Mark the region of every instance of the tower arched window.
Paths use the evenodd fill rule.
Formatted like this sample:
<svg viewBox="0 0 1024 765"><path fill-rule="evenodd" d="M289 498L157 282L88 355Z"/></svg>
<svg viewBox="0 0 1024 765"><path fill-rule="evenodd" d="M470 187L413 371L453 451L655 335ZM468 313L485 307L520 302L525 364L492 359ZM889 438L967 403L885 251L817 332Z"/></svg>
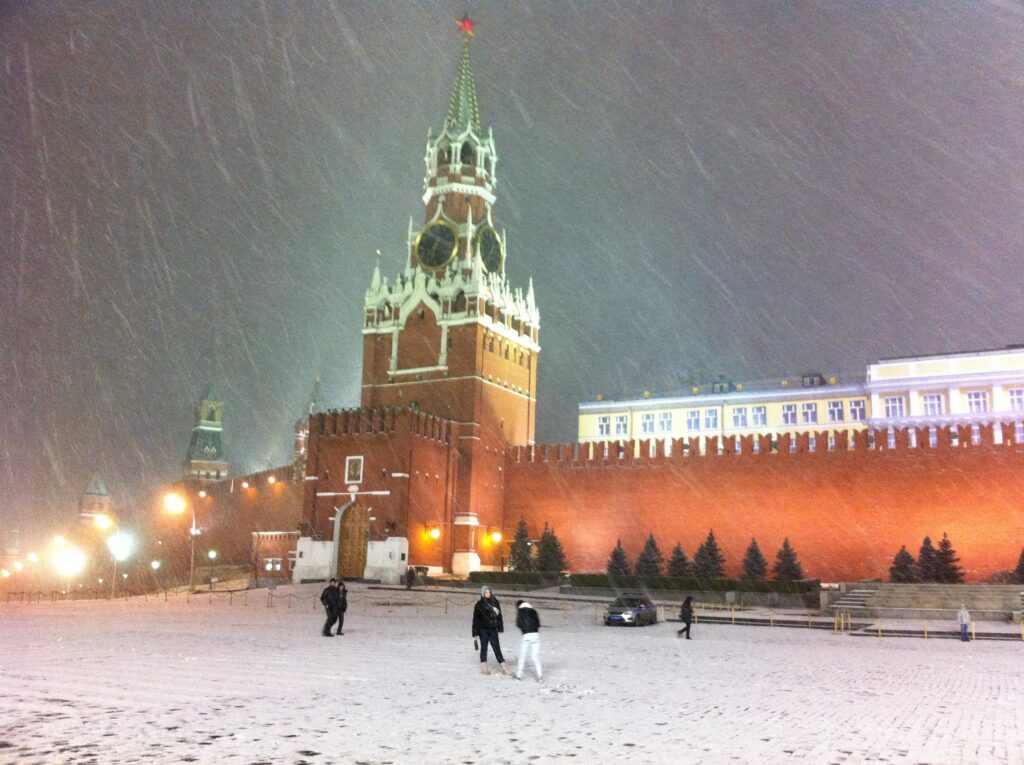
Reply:
<svg viewBox="0 0 1024 765"><path fill-rule="evenodd" d="M460 160L463 165L475 165L475 153L472 145L469 141L462 145L460 153Z"/></svg>
<svg viewBox="0 0 1024 765"><path fill-rule="evenodd" d="M208 410L207 415L207 421L216 421L216 412L215 408L211 406Z"/></svg>
<svg viewBox="0 0 1024 765"><path fill-rule="evenodd" d="M450 165L450 148L444 148L439 151L438 156L438 166Z"/></svg>
<svg viewBox="0 0 1024 765"><path fill-rule="evenodd" d="M491 159L489 156L485 157L484 164L484 168L488 175L491 171Z"/></svg>

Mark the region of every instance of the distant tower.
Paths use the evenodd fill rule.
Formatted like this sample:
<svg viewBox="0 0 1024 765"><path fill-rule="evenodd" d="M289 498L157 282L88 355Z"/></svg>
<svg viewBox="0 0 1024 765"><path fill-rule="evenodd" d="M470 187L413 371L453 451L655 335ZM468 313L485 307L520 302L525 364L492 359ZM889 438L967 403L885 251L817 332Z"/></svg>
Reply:
<svg viewBox="0 0 1024 765"><path fill-rule="evenodd" d="M293 466L293 478L297 481L304 480L309 434L309 416L324 411L323 395L319 375L317 375L307 404L302 415L295 423L295 432Z"/></svg>
<svg viewBox="0 0 1024 765"><path fill-rule="evenodd" d="M85 513L97 515L110 515L110 497L101 478L98 473L93 475L79 503L79 513Z"/></svg>
<svg viewBox="0 0 1024 765"><path fill-rule="evenodd" d="M228 476L228 463L225 458L223 444L223 403L216 398L211 386L207 389L196 411L195 424L192 430L184 474L184 478L202 481L218 481Z"/></svg>

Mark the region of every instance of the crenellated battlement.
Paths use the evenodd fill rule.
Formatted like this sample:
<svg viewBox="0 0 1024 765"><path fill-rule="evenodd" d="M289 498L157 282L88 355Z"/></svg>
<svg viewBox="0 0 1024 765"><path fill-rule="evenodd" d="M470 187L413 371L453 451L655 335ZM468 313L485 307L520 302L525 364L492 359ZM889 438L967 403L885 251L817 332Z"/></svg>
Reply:
<svg viewBox="0 0 1024 765"><path fill-rule="evenodd" d="M1008 449L1024 452L1024 430L1017 421L982 424L976 434L968 424L941 427L895 428L877 428L858 433L805 432L796 434L748 436L702 437L671 439L640 439L519 446L510 447L508 453L511 464L564 463L580 466L600 466L672 461L727 456L755 460L765 458L790 459L808 455L855 453L867 454L918 453L924 452L945 453L961 449Z"/></svg>
<svg viewBox="0 0 1024 765"><path fill-rule="evenodd" d="M310 415L310 432L320 437L334 437L385 434L391 434L403 427L409 427L413 436L445 444L451 443L451 421L445 418L426 413L409 407L380 406L336 410Z"/></svg>

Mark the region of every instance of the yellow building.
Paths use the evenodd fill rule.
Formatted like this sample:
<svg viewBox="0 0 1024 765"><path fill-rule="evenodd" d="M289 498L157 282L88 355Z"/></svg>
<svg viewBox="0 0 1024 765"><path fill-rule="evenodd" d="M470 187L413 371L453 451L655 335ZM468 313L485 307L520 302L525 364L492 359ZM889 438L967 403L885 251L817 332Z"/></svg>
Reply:
<svg viewBox="0 0 1024 765"><path fill-rule="evenodd" d="M1024 347L882 360L868 365L865 377L852 381L812 374L768 384L739 385L722 379L674 396L654 396L646 392L642 397L622 400L599 400L579 403L578 437L581 442L810 433L835 433L843 431L853 434L872 428L971 424L978 439L981 424L1017 419L1017 441L1024 438Z"/></svg>

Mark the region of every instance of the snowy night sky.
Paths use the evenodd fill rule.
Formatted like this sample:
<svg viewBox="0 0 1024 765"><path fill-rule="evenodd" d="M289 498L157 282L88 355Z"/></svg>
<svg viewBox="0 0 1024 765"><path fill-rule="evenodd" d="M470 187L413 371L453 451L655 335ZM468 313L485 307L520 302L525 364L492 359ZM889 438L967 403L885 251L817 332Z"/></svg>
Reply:
<svg viewBox="0 0 1024 765"><path fill-rule="evenodd" d="M478 22L473 61L484 126L493 126L499 156L496 219L509 230L508 273L515 286L533 276L542 319L538 427L540 441L572 441L580 399L677 390L690 374L725 374L737 380L803 373L859 374L874 357L996 347L1024 341L1024 10L1015 2L699 2L365 3L311 2L3 2L0 7L0 524L31 528L71 514L93 471L101 473L121 513L140 506L154 486L180 476L197 398L210 381L226 404L226 444L233 473L260 469L290 460L292 427L319 372L329 407L356 405L361 362L361 307L379 246L389 275L404 266L407 219L422 223L423 156L428 127L441 127L461 42L453 20L465 11Z"/></svg>

